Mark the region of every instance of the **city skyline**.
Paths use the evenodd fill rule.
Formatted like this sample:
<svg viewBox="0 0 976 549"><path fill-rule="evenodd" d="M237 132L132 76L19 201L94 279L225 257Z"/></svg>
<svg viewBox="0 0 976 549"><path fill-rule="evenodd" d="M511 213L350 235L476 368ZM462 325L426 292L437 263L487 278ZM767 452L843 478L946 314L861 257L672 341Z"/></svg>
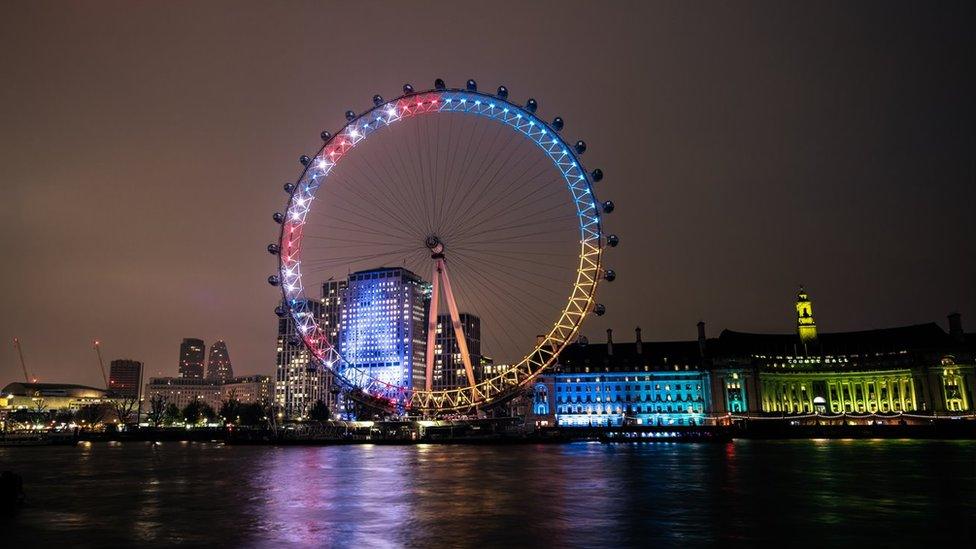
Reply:
<svg viewBox="0 0 976 549"><path fill-rule="evenodd" d="M9 381L23 377L9 339L21 337L29 369L42 380L101 384L89 343L97 335L108 359L127 357L144 362L146 375L174 374L173 345L189 335L230 342L240 374L271 373L277 293L262 282L274 265L262 249L275 235L268 216L281 197L280 184L297 176L297 156L318 147L318 132L340 127L344 109L365 109L371 92L393 95L405 81L426 87L438 76L459 87L472 76L489 88L505 83L516 97L539 96L541 113L566 117L568 134L591 141L587 157L607 169L599 194L627 206L607 222L628 251L613 260L621 278L599 291L609 314L588 320L583 331L592 338L610 327L642 326L648 340L680 339L696 321L750 331L785 331L794 311L783 302L802 283L818 296L817 320L831 330L895 326L941 318L951 310L976 319L974 239L967 206L973 203L973 139L972 72L965 53L972 40L954 6L918 14L907 4L893 3L878 21L873 4L838 8L794 6L790 15L756 6L698 14L692 7L651 5L603 8L606 27L591 28L596 8L578 4L553 12L529 5L527 21L549 19L556 31L534 35L518 21L519 39L485 31L487 45L466 59L430 49L432 36L459 39L497 25L498 21L471 21L472 29L440 26L435 16L408 30L381 21L354 40L405 43L420 55L393 63L379 49L340 60L340 80L307 71L305 60L322 58L323 44L280 40L294 33L290 16L268 7L264 33L249 32L251 19L232 24L218 7L196 9L197 27L160 17L160 7L133 7L130 25L113 22L108 8L67 8L39 19L33 6L12 6L2 24L8 51L32 51L33 57L11 55L0 63L17 81L0 107L10 124L2 145L11 197L0 206L3 248L30 267L6 269L2 280L7 288L2 301L0 376ZM366 9L354 6L309 11L302 29L330 28L329 17L364 18ZM49 135L69 135L75 144L62 160L39 172L37 160L51 155ZM260 62L273 43L285 65ZM566 76L582 67L590 94ZM239 62L241 51L257 61L258 75ZM357 75L355 66L372 66L385 76ZM49 221L32 224L30 212L45 212ZM34 20L31 32L9 22ZM336 29L338 39L353 40L349 29Z"/></svg>
<svg viewBox="0 0 976 549"><path fill-rule="evenodd" d="M577 547L976 546L976 100L976 2L960 0L676 2L672 0L497 0L487 3L212 0L63 2L0 2L0 182L0 287L0 515L7 545L19 546Z"/></svg>

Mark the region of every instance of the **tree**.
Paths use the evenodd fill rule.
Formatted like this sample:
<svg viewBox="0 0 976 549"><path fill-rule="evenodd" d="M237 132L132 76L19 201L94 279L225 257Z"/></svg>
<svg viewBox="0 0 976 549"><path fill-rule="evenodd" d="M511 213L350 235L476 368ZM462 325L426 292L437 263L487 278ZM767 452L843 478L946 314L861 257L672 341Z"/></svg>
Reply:
<svg viewBox="0 0 976 549"><path fill-rule="evenodd" d="M159 394L151 396L149 403L150 407L147 416L148 421L153 424L153 426L158 428L163 421L166 407L166 398Z"/></svg>
<svg viewBox="0 0 976 549"><path fill-rule="evenodd" d="M137 398L127 397L113 399L112 404L114 411L119 422L123 424L127 423L130 417L135 410L138 404Z"/></svg>
<svg viewBox="0 0 976 549"><path fill-rule="evenodd" d="M178 406L174 403L167 403L163 411L163 422L167 425L171 425L182 420L182 415Z"/></svg>
<svg viewBox="0 0 976 549"><path fill-rule="evenodd" d="M112 412L112 406L107 403L100 403L98 404L91 404L81 407L76 414L75 418L78 423L89 428L93 428L102 423L109 417Z"/></svg>
<svg viewBox="0 0 976 549"><path fill-rule="evenodd" d="M376 413L375 409L354 398L347 398L345 402L346 404L345 411L352 418L359 420L371 419L375 417Z"/></svg>
<svg viewBox="0 0 976 549"><path fill-rule="evenodd" d="M225 421L233 423L239 422L239 417L241 413L242 405L238 400L232 398L223 402L220 408L219 415L224 418Z"/></svg>
<svg viewBox="0 0 976 549"><path fill-rule="evenodd" d="M217 413L211 405L204 403L202 409L202 416L206 421L208 423L212 423L218 417Z"/></svg>
<svg viewBox="0 0 976 549"><path fill-rule="evenodd" d="M242 405L240 409L240 424L250 426L259 425L263 423L268 414L268 412L262 404L254 402Z"/></svg>
<svg viewBox="0 0 976 549"><path fill-rule="evenodd" d="M57 412L54 417L55 422L68 424L73 422L75 419L75 413L68 409L62 409Z"/></svg>
<svg viewBox="0 0 976 549"><path fill-rule="evenodd" d="M45 402L43 398L34 398L33 401L32 411L36 413L37 415L41 415L45 413L47 408Z"/></svg>
<svg viewBox="0 0 976 549"><path fill-rule="evenodd" d="M184 422L189 425L198 423L202 418L202 403L198 400L193 400L184 407L182 411L181 416Z"/></svg>
<svg viewBox="0 0 976 549"><path fill-rule="evenodd" d="M22 415L23 423L28 424L32 426L46 423L53 414L49 414L47 407L43 398L34 398L32 401L32 405L24 410L26 414Z"/></svg>
<svg viewBox="0 0 976 549"><path fill-rule="evenodd" d="M320 399L317 399L314 403L309 412L309 416L312 420L319 421L325 421L329 420L331 416L331 412L327 404Z"/></svg>
<svg viewBox="0 0 976 549"><path fill-rule="evenodd" d="M8 416L11 422L17 423L21 425L21 428L26 428L34 424L31 410L24 408L18 409L12 412Z"/></svg>
<svg viewBox="0 0 976 549"><path fill-rule="evenodd" d="M210 405L200 400L194 400L188 404L182 411L182 417L187 424L199 424L216 418L216 413Z"/></svg>

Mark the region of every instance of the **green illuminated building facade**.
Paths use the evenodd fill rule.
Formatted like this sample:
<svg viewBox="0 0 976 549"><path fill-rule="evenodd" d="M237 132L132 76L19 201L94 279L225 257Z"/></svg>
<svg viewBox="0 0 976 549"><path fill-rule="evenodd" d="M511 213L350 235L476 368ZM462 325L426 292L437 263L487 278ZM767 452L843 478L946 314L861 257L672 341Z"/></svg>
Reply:
<svg viewBox="0 0 976 549"><path fill-rule="evenodd" d="M606 343L580 342L564 351L555 370L542 376L533 399L536 415L557 425L686 424L740 417L796 417L959 416L976 414L973 398L976 393L976 334L964 334L959 314L949 314L948 332L935 323L855 332L819 333L813 315L812 300L802 287L796 299L796 332L791 334L758 334L725 330L716 338L706 338L704 323L699 323L697 341L665 342L642 342L638 328L635 342L613 343L609 333ZM679 387L689 393L667 394Z"/></svg>
<svg viewBox="0 0 976 549"><path fill-rule="evenodd" d="M973 396L976 391L976 372L974 366L974 337L963 333L959 314L949 315L949 333L934 323L866 331L818 334L809 296L801 287L796 303L797 329L796 334L753 334L726 330L715 340L709 340L714 383L711 389L724 397L717 399L715 413L739 413L746 402L745 412L763 415L800 415L935 414L974 413Z"/></svg>

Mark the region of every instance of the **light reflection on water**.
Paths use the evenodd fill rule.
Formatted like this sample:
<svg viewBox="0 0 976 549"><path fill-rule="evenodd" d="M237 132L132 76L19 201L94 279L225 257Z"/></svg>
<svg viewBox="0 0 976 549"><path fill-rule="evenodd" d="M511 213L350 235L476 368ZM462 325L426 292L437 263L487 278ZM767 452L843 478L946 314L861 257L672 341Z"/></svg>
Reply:
<svg viewBox="0 0 976 549"><path fill-rule="evenodd" d="M144 443L100 444L44 448L0 448L0 467L22 474L30 504L13 518L3 519L5 541L38 544L62 543L167 545L175 543L268 546L279 544L372 547L431 546L638 546L654 543L695 546L721 542L746 544L790 540L804 544L863 544L890 546L945 540L971 545L976 509L976 441L817 441L711 444L464 446L227 447L219 444Z"/></svg>

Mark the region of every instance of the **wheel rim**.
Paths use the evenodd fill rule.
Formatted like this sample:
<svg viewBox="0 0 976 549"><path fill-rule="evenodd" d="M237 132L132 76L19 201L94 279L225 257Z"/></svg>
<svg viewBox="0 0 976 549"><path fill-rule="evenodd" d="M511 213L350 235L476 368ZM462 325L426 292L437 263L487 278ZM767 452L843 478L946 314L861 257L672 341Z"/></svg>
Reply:
<svg viewBox="0 0 976 549"><path fill-rule="evenodd" d="M352 119L324 144L308 162L290 196L279 236L279 281L285 303L303 343L316 363L330 370L337 379L351 389L354 397L379 407L408 409L413 412L430 413L465 410L494 403L514 394L552 364L566 345L575 339L583 321L594 305L595 294L602 274L601 266L603 246L599 203L594 194L591 180L573 149L554 129L527 110L501 98L470 90L449 89L410 93L382 103ZM347 154L373 134L408 118L437 114L470 114L493 120L522 135L541 149L560 173L575 206L579 230L579 251L575 281L558 319L524 357L504 372L487 378L472 386L430 391L390 384L375 378L343 357L310 312L302 276L302 246L304 230L316 193Z"/></svg>

